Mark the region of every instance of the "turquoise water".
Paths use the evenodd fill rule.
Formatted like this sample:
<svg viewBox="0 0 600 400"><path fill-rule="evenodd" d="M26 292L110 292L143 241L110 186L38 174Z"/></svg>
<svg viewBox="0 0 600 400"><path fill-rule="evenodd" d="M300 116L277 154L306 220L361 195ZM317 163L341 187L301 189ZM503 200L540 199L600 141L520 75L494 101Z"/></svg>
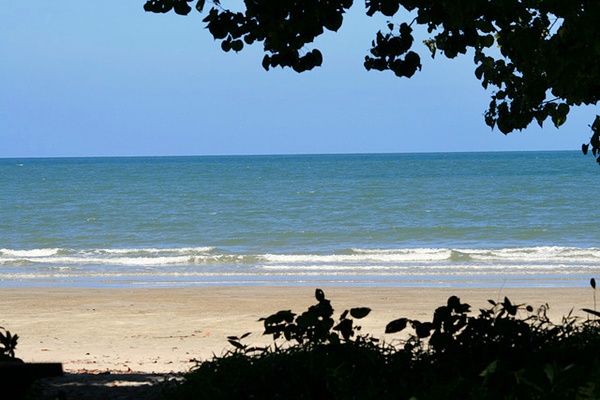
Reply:
<svg viewBox="0 0 600 400"><path fill-rule="evenodd" d="M165 287L208 285L311 285L461 287L522 286L583 286L600 271L600 228L596 218L600 193L600 166L577 152L266 156L107 158L0 159L0 286Z"/></svg>

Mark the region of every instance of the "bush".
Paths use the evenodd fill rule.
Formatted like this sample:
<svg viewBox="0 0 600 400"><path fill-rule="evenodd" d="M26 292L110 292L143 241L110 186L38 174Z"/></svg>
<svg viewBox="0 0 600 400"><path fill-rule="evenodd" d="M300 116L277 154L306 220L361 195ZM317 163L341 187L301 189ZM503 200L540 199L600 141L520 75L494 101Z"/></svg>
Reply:
<svg viewBox="0 0 600 400"><path fill-rule="evenodd" d="M436 309L431 322L400 318L390 322L386 328L386 334L410 330L408 338L396 346L380 342L374 337L362 333L354 321L368 316L370 309L361 307L344 311L336 322L332 317L334 310L322 291L316 290L317 303L298 316L287 309L262 319L266 335L273 335L273 344L265 348L250 347L241 342L249 335L228 337L233 349L223 356L199 363L183 381L163 394L167 399L369 399L374 398L417 399L497 399L600 398L600 361L596 355L600 353L600 329L597 320L579 320L567 315L558 326L546 318L547 304L535 311L529 306L514 304L506 297L502 303L490 302L491 308L480 310L477 316L470 316L470 307L455 296L450 297L446 304ZM585 310L596 316L594 310Z"/></svg>

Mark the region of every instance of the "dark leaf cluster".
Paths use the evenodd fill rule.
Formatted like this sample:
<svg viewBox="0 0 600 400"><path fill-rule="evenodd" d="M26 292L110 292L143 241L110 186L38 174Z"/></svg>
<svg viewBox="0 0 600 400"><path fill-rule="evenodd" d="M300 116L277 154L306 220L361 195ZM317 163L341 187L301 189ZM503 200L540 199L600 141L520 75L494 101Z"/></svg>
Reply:
<svg viewBox="0 0 600 400"><path fill-rule="evenodd" d="M504 134L523 129L535 120L540 126L549 118L556 127L563 125L572 106L596 104L600 98L600 48L597 44L600 39L600 3L587 0L559 0L545 1L499 0L483 1L369 0L367 4L367 15L373 15L378 12L389 17L396 15L402 8L415 17L411 23L424 26L432 37L424 42L432 55L440 53L449 58L472 51L476 65L475 74L485 88L494 87L489 108L485 114L485 121L492 128L496 127ZM380 60L375 65L369 60L365 65L369 69L390 69L400 76L412 75L399 73L390 62L386 67ZM373 51L382 59L386 54L378 40L373 42ZM395 47L387 55L394 56Z"/></svg>
<svg viewBox="0 0 600 400"><path fill-rule="evenodd" d="M493 89L485 120L488 125L505 133L523 129L535 121L541 126L548 118L557 127L564 124L572 106L596 105L600 96L600 2L592 0L366 0L366 15L371 16L379 13L389 18L407 18L411 20L399 23L387 22L387 33L378 32L364 63L368 70L389 70L399 77L411 77L422 67L419 49L414 48L413 27L420 26L431 36L423 43L432 56L442 54L450 59L471 52L475 65L475 74L484 88ZM290 67L299 73L322 65L323 55L318 49L305 47L326 31L338 31L343 23L343 15L353 4L353 0L245 0L240 12L228 10L215 0L203 20L212 36L221 43L222 50L240 52L246 45L261 42L265 53L262 64L266 70L275 67ZM146 0L145 11L163 13L172 11L185 16L192 10L192 0ZM590 146L597 152L599 148L595 129ZM196 11L205 12L205 0L195 2Z"/></svg>
<svg viewBox="0 0 600 400"><path fill-rule="evenodd" d="M214 6L208 11L208 15L203 19L209 31L215 39L221 41L221 46L224 51L240 51L246 46L260 41L266 54L261 63L266 70L272 67L290 67L300 73L321 65L324 59L318 49L306 50L305 46L311 43L326 30L337 31L342 25L344 12L352 6L352 0L310 0L306 1L294 0L271 1L267 0L245 0L245 10L241 12L234 12L223 8L219 2L213 2ZM180 14L176 6L186 15L192 8L187 4L191 0L148 0L145 5L146 11L159 12L166 12L173 9ZM202 13L206 1L201 0L196 5L196 9Z"/></svg>
<svg viewBox="0 0 600 400"><path fill-rule="evenodd" d="M360 307L344 311L334 327L331 305L321 290L316 290L317 303L300 316L285 310L260 320L265 324L265 334L287 338L291 345L252 349L239 342L245 337L230 337L234 350L221 357L199 363L184 381L164 394L167 399L207 398L214 399L279 399L370 399L379 398L410 399L585 399L600 398L600 359L596 356L600 350L600 325L597 319L582 321L570 316L564 317L561 324L553 324L547 316L548 305L543 305L536 311L530 306L512 303L507 297L501 303L490 300L491 308L479 309L479 315L470 315L470 307L455 296L450 297L446 304L435 309L431 323L401 317L386 325L386 334L396 334L410 328L408 339L399 340L400 345L393 345L360 335L352 340L350 317L360 319L370 314L370 308ZM585 309L590 315L599 316L598 311ZM595 290L595 279L589 282Z"/></svg>
<svg viewBox="0 0 600 400"><path fill-rule="evenodd" d="M15 350L18 340L18 335L14 335L4 328L0 326L0 361L11 361L16 360L15 355Z"/></svg>
<svg viewBox="0 0 600 400"><path fill-rule="evenodd" d="M416 71L422 67L420 56L413 51L408 51L411 49L414 39L412 35L412 29L405 23L400 24L398 35L393 33L394 25L390 23L388 26L391 32L384 35L380 32L377 33L376 40L372 42L371 56L366 56L364 65L367 70L375 69L379 71L390 70L394 72L398 77L411 77Z"/></svg>
<svg viewBox="0 0 600 400"><path fill-rule="evenodd" d="M582 151L585 156L589 151L590 146L592 154L596 157L596 161L600 164L600 116L597 115L592 125L591 124L592 135L589 143L582 145ZM592 286L595 290L595 280L592 280Z"/></svg>
<svg viewBox="0 0 600 400"><path fill-rule="evenodd" d="M162 13L166 13L172 10L176 13L180 15L187 15L191 10L189 3L193 0L147 0L144 6L144 10L149 12Z"/></svg>
<svg viewBox="0 0 600 400"><path fill-rule="evenodd" d="M341 314L337 323L333 318L334 311L329 300L325 298L324 292L320 289L316 289L315 296L318 302L300 315L295 314L288 310L282 311L265 318L260 319L264 325L264 335L272 335L274 341L282 336L288 341L293 341L299 344L317 345L324 344L338 344L343 341L349 341L355 336L355 332L360 331L361 327L354 325L354 319L362 319L370 313L370 309L365 307L353 308L345 311ZM360 340L366 338L359 336Z"/></svg>

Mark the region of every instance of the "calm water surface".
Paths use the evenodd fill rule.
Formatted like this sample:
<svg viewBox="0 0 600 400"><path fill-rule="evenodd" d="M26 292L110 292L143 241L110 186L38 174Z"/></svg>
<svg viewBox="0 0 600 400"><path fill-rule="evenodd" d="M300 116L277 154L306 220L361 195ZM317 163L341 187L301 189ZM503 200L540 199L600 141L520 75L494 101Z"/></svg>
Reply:
<svg viewBox="0 0 600 400"><path fill-rule="evenodd" d="M591 277L600 275L600 227L596 218L600 193L600 166L577 152L270 156L115 158L0 159L0 286L169 287L208 285L308 285L460 287L529 286L585 286Z"/></svg>

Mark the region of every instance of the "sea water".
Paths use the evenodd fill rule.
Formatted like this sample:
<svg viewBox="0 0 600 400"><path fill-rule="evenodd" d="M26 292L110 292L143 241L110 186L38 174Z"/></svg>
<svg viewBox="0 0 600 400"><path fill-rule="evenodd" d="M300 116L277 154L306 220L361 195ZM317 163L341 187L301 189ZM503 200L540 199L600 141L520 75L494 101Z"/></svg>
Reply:
<svg viewBox="0 0 600 400"><path fill-rule="evenodd" d="M512 152L500 153L400 154L188 157L0 159L0 286L163 287L233 285L379 286L424 287L546 287L585 286L591 277L600 275L600 222L597 217L600 198L600 165L577 152Z"/></svg>

